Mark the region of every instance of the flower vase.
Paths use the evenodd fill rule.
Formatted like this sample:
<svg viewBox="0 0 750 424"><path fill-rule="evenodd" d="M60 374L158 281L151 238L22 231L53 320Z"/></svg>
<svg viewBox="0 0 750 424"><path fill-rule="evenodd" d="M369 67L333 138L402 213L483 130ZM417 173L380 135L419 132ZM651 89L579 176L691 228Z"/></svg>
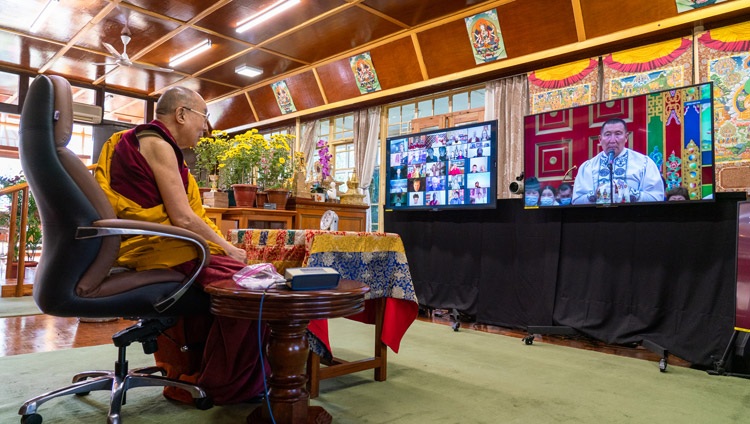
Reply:
<svg viewBox="0 0 750 424"><path fill-rule="evenodd" d="M284 210L288 199L289 194L289 190L285 189L267 189L268 203L276 203L276 210Z"/></svg>
<svg viewBox="0 0 750 424"><path fill-rule="evenodd" d="M235 201L237 207L241 207L250 208L254 207L256 194L258 188L256 185L248 184L233 184L232 187L234 193Z"/></svg>

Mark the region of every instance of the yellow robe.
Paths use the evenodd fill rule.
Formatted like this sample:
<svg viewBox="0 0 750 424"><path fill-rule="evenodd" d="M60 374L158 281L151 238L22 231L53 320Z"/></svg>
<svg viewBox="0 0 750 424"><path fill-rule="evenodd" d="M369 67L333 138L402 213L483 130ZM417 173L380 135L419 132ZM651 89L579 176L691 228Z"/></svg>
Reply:
<svg viewBox="0 0 750 424"><path fill-rule="evenodd" d="M135 236L122 239L117 265L138 270L169 268L189 261L198 257L195 248L189 243L181 240L152 236ZM110 166L116 144L122 139L123 131L113 135L103 146L95 172L95 178L105 192L118 218L145 221L168 225L172 225L165 208L163 204L150 208L144 208L112 189L110 185ZM207 216L203 207L197 183L192 175L188 173L188 187L187 194L190 206L194 212L206 222L215 232L221 236L221 232ZM226 255L226 251L218 245L212 242L208 242L211 254Z"/></svg>

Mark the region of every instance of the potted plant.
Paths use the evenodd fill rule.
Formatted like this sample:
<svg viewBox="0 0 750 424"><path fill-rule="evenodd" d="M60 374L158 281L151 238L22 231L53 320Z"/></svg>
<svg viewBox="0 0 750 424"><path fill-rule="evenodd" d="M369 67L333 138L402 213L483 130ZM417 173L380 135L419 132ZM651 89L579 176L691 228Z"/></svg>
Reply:
<svg viewBox="0 0 750 424"><path fill-rule="evenodd" d="M219 155L219 178L222 183L233 190L237 207L253 207L257 190L257 174L265 147L266 141L262 135L258 133L257 129L253 129L242 134L236 135L229 140L230 146L223 154Z"/></svg>
<svg viewBox="0 0 750 424"><path fill-rule="evenodd" d="M193 150L195 154L195 166L200 178L204 185L210 186L212 191L217 191L220 158L231 146L231 141L227 132L219 130L213 130L210 137L201 137Z"/></svg>
<svg viewBox="0 0 750 424"><path fill-rule="evenodd" d="M34 266L37 264L34 260L42 242L41 222L37 207L33 196L29 190L29 196L27 220L26 225L26 236L24 241L24 246L26 251L25 266ZM22 173L12 177L0 176L0 188L4 188L11 187L26 182ZM12 201L11 194L6 194L9 202L8 210L0 212L0 227L9 227L11 218L10 206ZM13 250L13 266L17 266L20 247L20 240L21 230L20 225L16 227L15 239L16 243ZM15 213L19 224L22 213L23 204L20 200L17 204L17 209Z"/></svg>
<svg viewBox="0 0 750 424"><path fill-rule="evenodd" d="M273 134L266 142L261 155L258 172L258 183L267 194L269 202L276 204L277 209L284 209L289 193L290 179L293 173L290 143L293 140L294 136L286 134Z"/></svg>

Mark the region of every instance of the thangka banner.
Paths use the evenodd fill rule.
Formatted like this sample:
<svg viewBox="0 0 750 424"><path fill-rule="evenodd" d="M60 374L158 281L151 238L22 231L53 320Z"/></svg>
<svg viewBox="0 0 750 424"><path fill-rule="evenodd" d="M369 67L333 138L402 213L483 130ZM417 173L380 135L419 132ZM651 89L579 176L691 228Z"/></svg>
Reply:
<svg viewBox="0 0 750 424"><path fill-rule="evenodd" d="M381 88L369 51L350 58L349 60L352 71L361 94L364 94L381 90Z"/></svg>
<svg viewBox="0 0 750 424"><path fill-rule="evenodd" d="M743 23L727 27L713 29L698 36L699 77L701 81L712 81L714 85L714 137L717 180L717 191L746 191L750 186L750 23Z"/></svg>
<svg viewBox="0 0 750 424"><path fill-rule="evenodd" d="M680 38L607 55L603 57L604 71L604 99L612 99L626 97L690 85L692 84L693 49L691 38Z"/></svg>
<svg viewBox="0 0 750 424"><path fill-rule="evenodd" d="M296 112L296 108L289 90L285 80L284 80L273 83L271 86L273 91L282 114Z"/></svg>
<svg viewBox="0 0 750 424"><path fill-rule="evenodd" d="M724 2L725 0L675 0L676 5L678 13L681 13L693 10L702 7Z"/></svg>
<svg viewBox="0 0 750 424"><path fill-rule="evenodd" d="M532 114L561 109L597 102L598 84L598 60L593 58L531 72L528 76L530 101Z"/></svg>
<svg viewBox="0 0 750 424"><path fill-rule="evenodd" d="M501 32L496 10L494 9L472 16L465 18L466 25L476 64L481 64L508 57L507 56Z"/></svg>

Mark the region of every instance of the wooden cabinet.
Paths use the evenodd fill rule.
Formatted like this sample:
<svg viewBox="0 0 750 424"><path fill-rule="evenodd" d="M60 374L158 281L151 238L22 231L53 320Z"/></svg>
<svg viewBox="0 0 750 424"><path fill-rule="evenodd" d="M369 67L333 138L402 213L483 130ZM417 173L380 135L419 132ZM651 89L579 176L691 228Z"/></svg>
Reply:
<svg viewBox="0 0 750 424"><path fill-rule="evenodd" d="M361 232L366 231L366 217L369 206L363 205L353 205L328 202L316 202L311 199L295 198L290 198L285 209L295 211L294 224L294 229L320 229L320 220L323 214L328 210L332 210L339 216L338 230L343 231L354 231Z"/></svg>

